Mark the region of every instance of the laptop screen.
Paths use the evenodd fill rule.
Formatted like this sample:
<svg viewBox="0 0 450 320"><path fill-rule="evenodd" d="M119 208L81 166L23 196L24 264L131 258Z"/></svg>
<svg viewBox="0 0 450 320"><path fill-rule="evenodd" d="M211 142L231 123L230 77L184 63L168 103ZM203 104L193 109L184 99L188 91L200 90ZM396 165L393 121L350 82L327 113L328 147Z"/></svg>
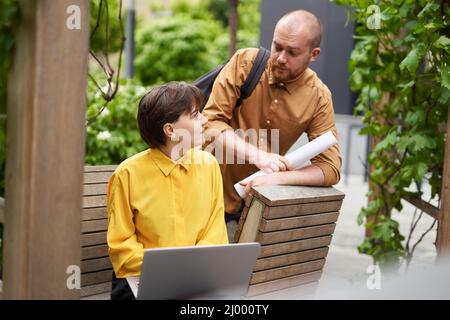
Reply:
<svg viewBox="0 0 450 320"><path fill-rule="evenodd" d="M238 299L246 293L251 275L260 251L260 243L244 243L221 245L162 248L148 249L144 250L144 259L139 282L138 299Z"/></svg>

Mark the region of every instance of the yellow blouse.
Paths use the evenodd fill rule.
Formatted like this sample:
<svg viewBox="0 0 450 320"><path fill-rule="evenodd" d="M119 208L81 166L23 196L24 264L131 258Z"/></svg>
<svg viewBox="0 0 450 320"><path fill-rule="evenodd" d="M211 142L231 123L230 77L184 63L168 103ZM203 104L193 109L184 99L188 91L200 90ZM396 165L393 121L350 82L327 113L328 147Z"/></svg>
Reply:
<svg viewBox="0 0 450 320"><path fill-rule="evenodd" d="M219 166L214 156L201 150L191 149L176 163L158 149L148 149L129 158L120 164L110 179L107 192L108 222L107 240L109 248L109 255L117 278L139 275L143 258L143 249L159 247L222 244L228 243L228 239L224 216L223 192L222 179Z"/></svg>

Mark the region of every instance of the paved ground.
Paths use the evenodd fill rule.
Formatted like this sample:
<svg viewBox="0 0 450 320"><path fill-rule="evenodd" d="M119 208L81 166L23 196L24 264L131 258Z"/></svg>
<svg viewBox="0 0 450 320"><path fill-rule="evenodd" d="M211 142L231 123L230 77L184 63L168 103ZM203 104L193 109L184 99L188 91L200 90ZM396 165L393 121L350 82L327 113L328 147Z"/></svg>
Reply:
<svg viewBox="0 0 450 320"><path fill-rule="evenodd" d="M322 277L318 285L314 284L291 288L255 297L255 299L336 299L351 297L364 298L365 293L368 297L370 293L367 287L367 281L371 274L366 271L373 263L369 256L358 254L357 247L364 239L364 228L357 225L357 216L361 207L365 205L368 188L362 176L348 176L348 184L344 179L335 187L346 194L331 245ZM417 248L410 270L419 270L433 265L436 255L436 251L433 244L436 236L436 227L428 234ZM405 203L403 213L396 213L392 216L399 221L402 234L408 236L409 228L414 211L414 207ZM419 238L434 220L425 214L417 226L416 231L412 238L414 244ZM90 299L109 299L107 294L88 297ZM381 285L384 279L391 277L382 275Z"/></svg>

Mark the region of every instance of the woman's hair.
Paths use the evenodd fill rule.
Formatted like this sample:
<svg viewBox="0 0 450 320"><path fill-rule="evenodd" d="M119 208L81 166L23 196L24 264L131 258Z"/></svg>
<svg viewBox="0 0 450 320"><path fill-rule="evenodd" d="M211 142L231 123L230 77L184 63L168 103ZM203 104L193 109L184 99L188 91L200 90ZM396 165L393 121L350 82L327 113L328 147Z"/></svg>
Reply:
<svg viewBox="0 0 450 320"><path fill-rule="evenodd" d="M167 123L173 123L177 121L182 114L194 114L198 113L205 103L205 99L203 93L195 86L182 82L172 82L153 88L146 93L142 98L139 103L137 118L138 125L141 137L151 148L157 148L166 144L166 138L162 127Z"/></svg>

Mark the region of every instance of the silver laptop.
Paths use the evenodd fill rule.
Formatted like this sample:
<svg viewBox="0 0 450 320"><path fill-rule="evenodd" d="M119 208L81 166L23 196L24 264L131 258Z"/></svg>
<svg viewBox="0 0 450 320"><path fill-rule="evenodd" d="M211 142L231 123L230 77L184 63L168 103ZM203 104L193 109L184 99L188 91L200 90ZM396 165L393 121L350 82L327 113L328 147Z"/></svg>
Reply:
<svg viewBox="0 0 450 320"><path fill-rule="evenodd" d="M240 299L246 293L251 275L260 251L260 243L241 243L237 244L164 248L148 249L144 250L144 258L138 286L137 298L146 300L154 299Z"/></svg>

